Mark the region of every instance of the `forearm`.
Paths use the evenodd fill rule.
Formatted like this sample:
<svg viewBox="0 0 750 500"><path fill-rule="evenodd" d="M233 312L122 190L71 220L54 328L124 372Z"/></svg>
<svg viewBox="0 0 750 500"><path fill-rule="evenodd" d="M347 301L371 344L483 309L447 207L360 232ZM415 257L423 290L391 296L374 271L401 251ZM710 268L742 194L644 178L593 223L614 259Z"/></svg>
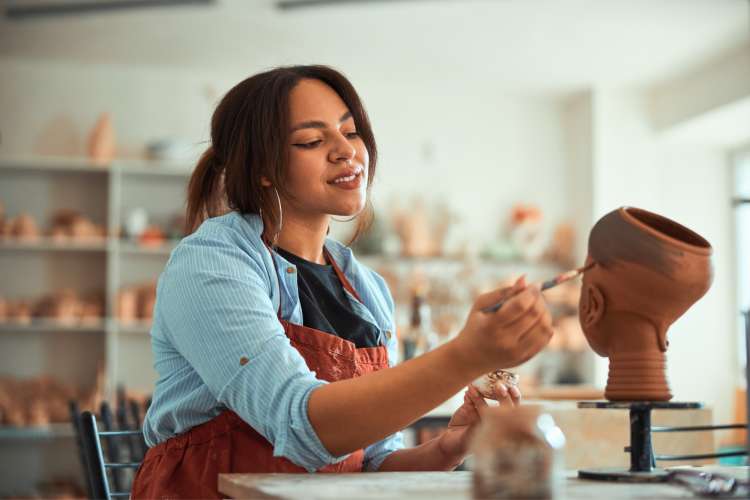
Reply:
<svg viewBox="0 0 750 500"><path fill-rule="evenodd" d="M447 456L441 449L439 445L439 436L415 447L398 450L387 456L378 470L379 472L392 471L448 471L453 470L464 461L465 456Z"/></svg>
<svg viewBox="0 0 750 500"><path fill-rule="evenodd" d="M463 354L455 339L423 355L394 367L358 377L327 384L314 390L310 397L308 405L308 415L318 437L329 452L337 456L345 454L372 444L405 427L447 399L484 372L484 368L462 358Z"/></svg>

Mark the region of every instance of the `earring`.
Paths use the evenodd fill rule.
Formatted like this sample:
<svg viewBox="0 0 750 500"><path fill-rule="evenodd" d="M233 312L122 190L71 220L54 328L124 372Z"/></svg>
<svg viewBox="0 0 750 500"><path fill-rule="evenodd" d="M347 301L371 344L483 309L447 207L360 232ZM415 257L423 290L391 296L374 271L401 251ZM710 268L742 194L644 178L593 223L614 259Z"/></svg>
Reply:
<svg viewBox="0 0 750 500"><path fill-rule="evenodd" d="M276 196L277 200L279 217L278 227L275 233L273 240L274 245L278 238L283 224L283 214L281 202L280 197L276 188L274 186L274 192ZM259 215L264 226L265 226L265 220L263 217L263 212L262 207L259 207Z"/></svg>
<svg viewBox="0 0 750 500"><path fill-rule="evenodd" d="M276 188L274 186L274 192L276 196L278 205L279 217L278 227L274 237L274 242L277 240L282 228L283 224L283 214L281 202L279 194Z"/></svg>

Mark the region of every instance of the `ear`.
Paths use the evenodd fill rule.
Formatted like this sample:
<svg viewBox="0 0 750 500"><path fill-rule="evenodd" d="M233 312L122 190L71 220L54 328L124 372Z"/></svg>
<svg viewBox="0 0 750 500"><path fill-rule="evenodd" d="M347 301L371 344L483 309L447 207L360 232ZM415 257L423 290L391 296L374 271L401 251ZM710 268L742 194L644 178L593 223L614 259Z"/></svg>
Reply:
<svg viewBox="0 0 750 500"><path fill-rule="evenodd" d="M584 328L592 327L600 321L605 311L605 301L600 289L596 285L589 283L584 286L581 292L582 296L581 305L581 321Z"/></svg>
<svg viewBox="0 0 750 500"><path fill-rule="evenodd" d="M271 187L272 185L272 184L267 177L263 176L261 176L260 180L261 186L266 187Z"/></svg>

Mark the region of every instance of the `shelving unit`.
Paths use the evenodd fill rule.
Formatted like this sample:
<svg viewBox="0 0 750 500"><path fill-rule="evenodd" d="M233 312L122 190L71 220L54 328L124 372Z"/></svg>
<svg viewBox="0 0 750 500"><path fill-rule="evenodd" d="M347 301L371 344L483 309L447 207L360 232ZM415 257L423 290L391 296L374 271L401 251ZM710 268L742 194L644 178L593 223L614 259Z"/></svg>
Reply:
<svg viewBox="0 0 750 500"><path fill-rule="evenodd" d="M104 365L106 372L106 398L112 400L119 383L132 390L150 393L157 377L152 367L149 331L151 321L122 324L116 318L117 293L122 287L156 280L177 240L169 240L158 246L145 246L121 237L120 229L131 210L141 207L148 211L150 222L162 224L171 216L183 213L186 184L193 166L137 161L119 161L104 165L97 165L85 159L37 157L0 159L0 199L9 217L24 211L33 215L43 231L53 211L62 208L73 209L107 229L107 237L88 241L62 241L48 237L27 241L0 238L0 295L8 299L35 299L60 288L70 288L79 292L101 291L105 298L105 314L99 321L80 324L64 324L52 319L34 319L28 324L0 320L0 375L27 378L46 374L80 389L89 389L94 383L97 366ZM0 427L0 484L12 484L21 489L5 493L0 487L0 495L26 490L32 491L38 481L79 473L71 425L62 423L38 428ZM68 456L68 460L51 460L54 455ZM42 464L34 467L19 467L19 463Z"/></svg>

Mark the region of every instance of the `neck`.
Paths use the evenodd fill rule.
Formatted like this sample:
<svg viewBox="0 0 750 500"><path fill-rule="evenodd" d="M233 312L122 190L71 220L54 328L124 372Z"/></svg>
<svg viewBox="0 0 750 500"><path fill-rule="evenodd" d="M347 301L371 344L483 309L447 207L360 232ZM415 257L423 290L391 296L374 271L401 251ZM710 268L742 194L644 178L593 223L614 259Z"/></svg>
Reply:
<svg viewBox="0 0 750 500"><path fill-rule="evenodd" d="M306 260L320 264L326 264L323 254L323 250L325 239L327 234L330 216L326 215L308 219L294 217L285 210L282 227L277 239L276 244L285 250Z"/></svg>
<svg viewBox="0 0 750 500"><path fill-rule="evenodd" d="M659 333L653 323L637 315L631 314L618 314L613 316L610 329L609 360L609 375L605 395L608 400L669 400L672 396L666 376L666 357L658 342Z"/></svg>

